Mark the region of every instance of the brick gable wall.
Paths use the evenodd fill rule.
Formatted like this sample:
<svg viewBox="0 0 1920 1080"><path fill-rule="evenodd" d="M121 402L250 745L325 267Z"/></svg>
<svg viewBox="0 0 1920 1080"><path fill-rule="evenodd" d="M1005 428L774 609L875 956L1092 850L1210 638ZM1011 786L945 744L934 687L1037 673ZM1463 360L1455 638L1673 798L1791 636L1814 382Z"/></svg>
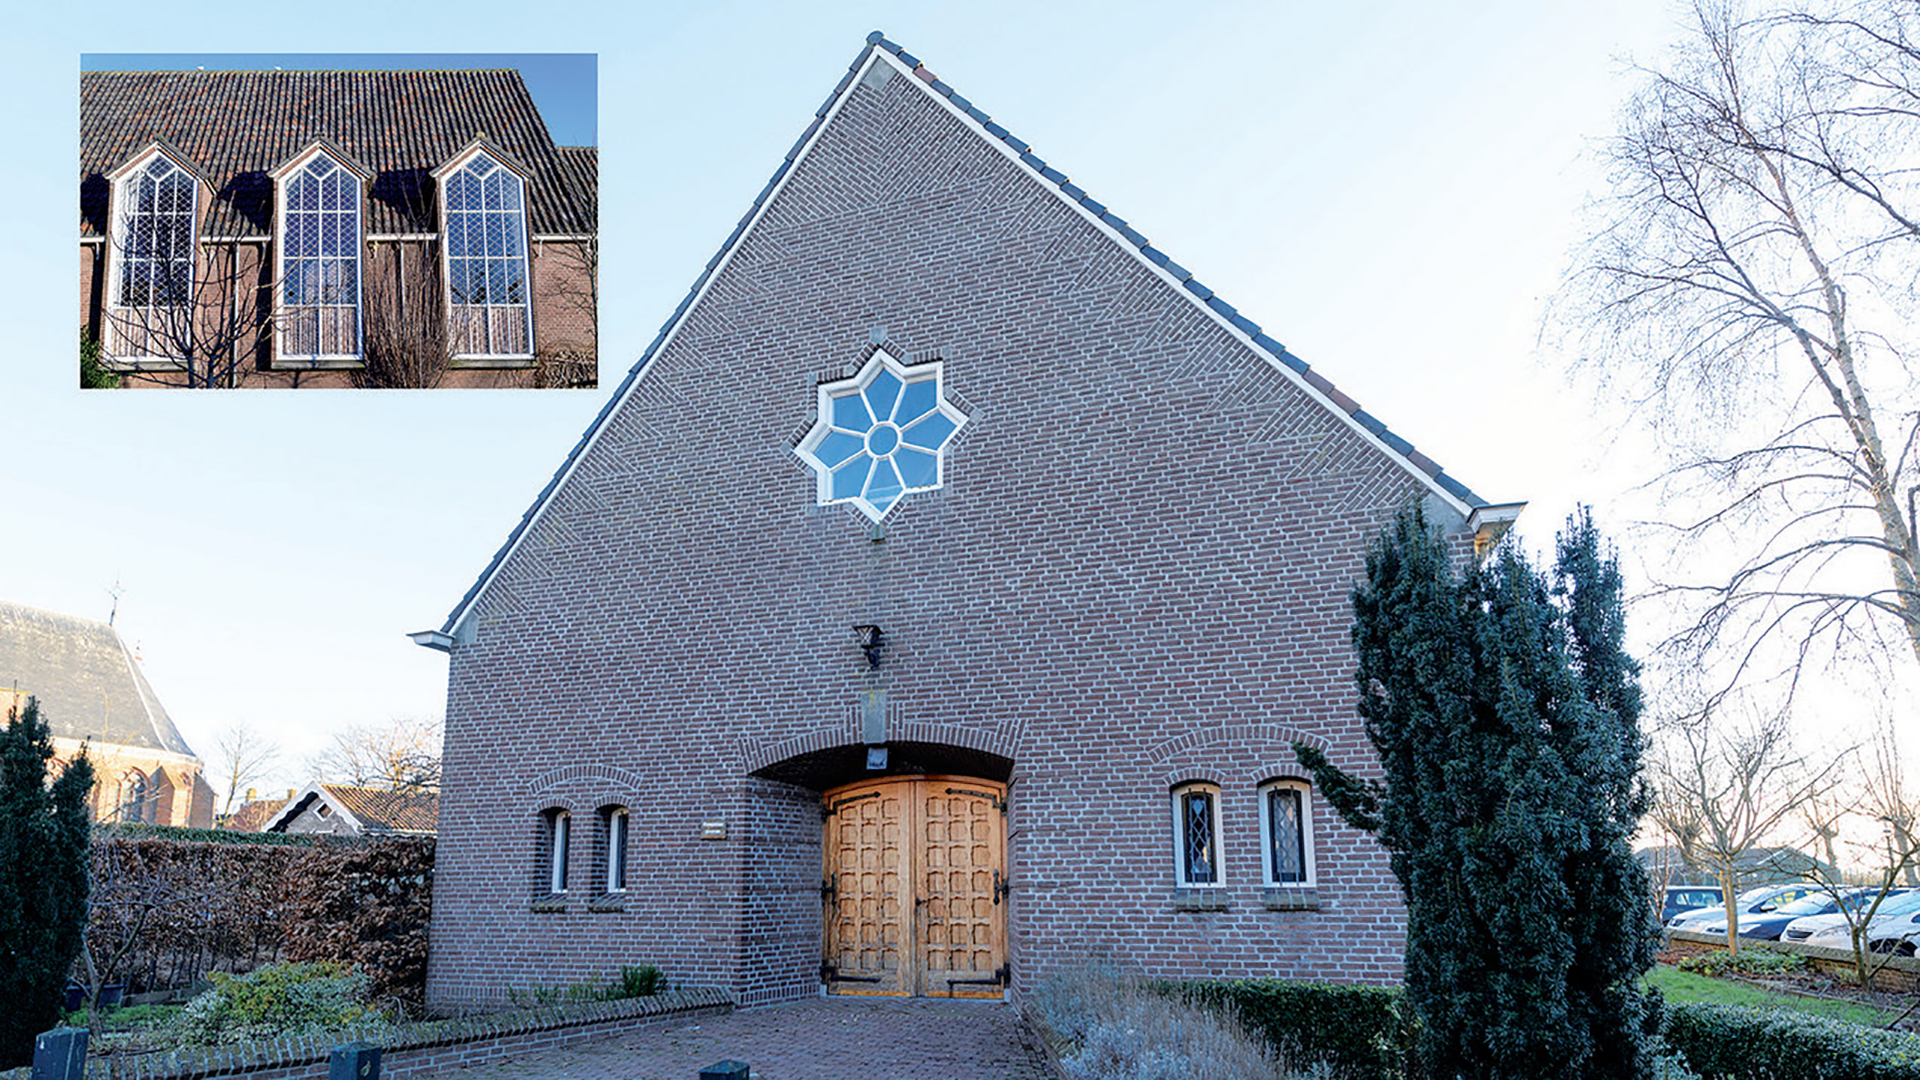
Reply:
<svg viewBox="0 0 1920 1080"><path fill-rule="evenodd" d="M444 1005L496 997L507 987L597 979L624 963L657 962L676 982L727 986L745 1003L816 993L821 940L818 792L752 773L789 755L857 742L860 695L884 689L890 739L1011 758L1009 930L1016 988L1073 958L1102 953L1166 976L1285 976L1384 981L1399 977L1402 912L1384 854L1314 800L1321 911L1268 911L1260 900L1256 784L1294 770L1287 739L1317 740L1345 767L1369 772L1369 753L1353 710L1348 598L1369 538L1424 487L903 77L851 86L845 104L479 600L452 658L430 998ZM948 394L970 418L948 447L946 487L902 501L876 544L856 511L815 505L815 479L791 450L811 424L817 383L852 372L878 326L908 363L942 358ZM611 801L632 807L631 890L617 910L589 910L585 877L564 905L539 903L544 810L570 809L581 846L597 808ZM1175 909L1169 787L1199 777L1222 786L1226 910ZM879 670L867 670L851 627L880 624L889 643ZM700 839L703 821L725 821L726 840Z"/></svg>

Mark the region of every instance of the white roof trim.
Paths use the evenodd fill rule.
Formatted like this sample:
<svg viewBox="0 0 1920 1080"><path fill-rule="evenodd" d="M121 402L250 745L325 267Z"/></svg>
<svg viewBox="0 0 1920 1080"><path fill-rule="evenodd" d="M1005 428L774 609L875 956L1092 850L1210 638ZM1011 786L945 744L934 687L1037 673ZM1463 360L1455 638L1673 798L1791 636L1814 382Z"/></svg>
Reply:
<svg viewBox="0 0 1920 1080"><path fill-rule="evenodd" d="M485 577L449 617L443 628L457 631L544 516L554 498L594 450L614 413L624 408L652 367L671 347L681 329L708 294L752 232L774 204L876 62L884 62L1012 163L1019 173L1068 206L1253 353L1261 358L1389 459L1399 465L1465 518L1474 510L1345 411L1293 369L1268 352L1145 255L1115 229L1022 162L1018 152L922 80L883 47L869 43L866 54L783 173L718 260L625 389L586 436L586 440L516 532L510 545L496 557ZM434 174L447 169L458 155Z"/></svg>
<svg viewBox="0 0 1920 1080"><path fill-rule="evenodd" d="M344 806L339 804L325 791L323 783L315 782L302 789L289 799L258 831L263 832L275 831L277 827L289 822L302 809L302 805L310 795L332 807L335 814L340 816L350 823L356 833L365 834L364 824Z"/></svg>

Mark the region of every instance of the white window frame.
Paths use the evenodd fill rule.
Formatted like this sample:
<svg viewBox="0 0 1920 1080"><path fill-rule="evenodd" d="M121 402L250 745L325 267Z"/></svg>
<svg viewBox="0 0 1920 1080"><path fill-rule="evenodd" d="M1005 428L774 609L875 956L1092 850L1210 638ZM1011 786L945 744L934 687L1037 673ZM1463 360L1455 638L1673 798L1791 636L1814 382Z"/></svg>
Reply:
<svg viewBox="0 0 1920 1080"><path fill-rule="evenodd" d="M628 887L626 882L627 860L627 843L630 832L630 813L626 807L615 807L608 812L605 892L610 895L624 894Z"/></svg>
<svg viewBox="0 0 1920 1080"><path fill-rule="evenodd" d="M508 162L500 151L476 143L464 150L436 172L441 271L449 333L453 341L466 341L466 332L454 330L456 308L486 310L488 345L493 343L492 319L494 309L523 309L526 328L526 350L522 352L454 352L452 359L456 366L482 367L495 366L523 367L532 360L537 350L533 299L535 290L530 247L530 178ZM471 167L476 159L483 154L500 170L519 184L519 206L517 211L520 220L518 254L524 273L524 298L517 304L503 304L490 301L484 304L456 304L453 292L452 210L449 189L453 178Z"/></svg>
<svg viewBox="0 0 1920 1080"><path fill-rule="evenodd" d="M549 813L549 892L554 895L564 895L568 890L570 823L570 813L565 810L554 810Z"/></svg>
<svg viewBox="0 0 1920 1080"><path fill-rule="evenodd" d="M1176 886L1183 889L1219 889L1225 886L1222 825L1221 790L1219 785L1211 782L1189 782L1174 786L1170 796L1173 858ZM1185 815L1185 796L1195 793L1204 793L1210 797L1212 824L1212 852L1214 872L1212 881L1193 881L1189 879L1186 856Z"/></svg>
<svg viewBox="0 0 1920 1080"><path fill-rule="evenodd" d="M1283 777L1263 783L1258 787L1263 885L1269 888L1317 888L1312 789L1307 781ZM1298 793L1300 810L1302 858L1304 879L1300 881L1280 881L1273 844L1272 823L1269 802L1270 794L1279 790L1290 790Z"/></svg>
<svg viewBox="0 0 1920 1080"><path fill-rule="evenodd" d="M156 335L149 329L160 323L160 338L169 337L164 325L167 320L194 317L193 306L199 271L201 178L183 162L155 146L124 165L113 180L111 189L108 255L105 263L107 310L102 349L111 366L125 370L159 370L183 367L184 358L148 348L134 349L135 344L150 345ZM190 184L187 248L187 293L179 304L128 304L123 301L123 277L130 261L131 187L142 179L156 159L165 160L175 171L185 176ZM152 264L151 256L138 260Z"/></svg>
<svg viewBox="0 0 1920 1080"><path fill-rule="evenodd" d="M276 247L274 288L276 318L274 363L303 368L358 367L364 362L364 288L366 268L365 205L365 179L332 153L316 146L290 163L275 179L275 227ZM352 259L355 272L353 303L353 350L345 353L299 353L288 348L294 304L289 304L285 293L289 273L287 264L291 256L287 218L290 210L289 187L313 161L323 159L352 180L354 194ZM315 209L314 216L323 220L327 211ZM300 305L300 307L338 307L342 305Z"/></svg>

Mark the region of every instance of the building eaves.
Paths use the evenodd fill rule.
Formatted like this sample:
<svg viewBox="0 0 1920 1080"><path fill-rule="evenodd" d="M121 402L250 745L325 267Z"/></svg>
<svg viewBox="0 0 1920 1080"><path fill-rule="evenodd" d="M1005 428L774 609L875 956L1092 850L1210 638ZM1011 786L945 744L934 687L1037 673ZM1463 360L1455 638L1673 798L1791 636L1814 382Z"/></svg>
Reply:
<svg viewBox="0 0 1920 1080"><path fill-rule="evenodd" d="M1111 210L1031 151L1030 146L929 71L917 58L876 30L868 35L867 42L720 247L520 519L485 568L448 615L438 634L425 630L412 635L419 645L445 650L455 638L458 625L594 440L617 406L624 401L684 317L819 132L876 50L890 55L915 78L973 122L988 137L1004 144L1027 170L1092 215L1150 263L1171 276L1198 303L1248 338L1254 347L1291 372L1329 404L1406 463L1416 475L1472 513L1475 509L1497 505L1483 499L1371 414L1332 383L1206 286Z"/></svg>

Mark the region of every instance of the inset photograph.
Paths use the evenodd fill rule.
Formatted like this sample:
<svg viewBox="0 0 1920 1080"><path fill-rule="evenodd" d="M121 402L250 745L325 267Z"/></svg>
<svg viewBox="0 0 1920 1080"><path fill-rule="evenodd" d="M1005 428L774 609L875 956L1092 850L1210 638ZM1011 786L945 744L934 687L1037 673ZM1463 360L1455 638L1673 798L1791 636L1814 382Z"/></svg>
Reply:
<svg viewBox="0 0 1920 1080"><path fill-rule="evenodd" d="M593 54L461 55L88 55L82 56L80 130L81 281L80 385L85 388L590 388L597 385L597 61Z"/></svg>

